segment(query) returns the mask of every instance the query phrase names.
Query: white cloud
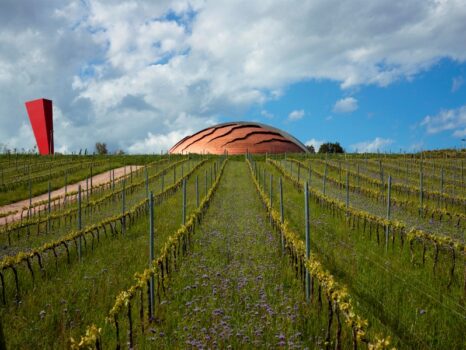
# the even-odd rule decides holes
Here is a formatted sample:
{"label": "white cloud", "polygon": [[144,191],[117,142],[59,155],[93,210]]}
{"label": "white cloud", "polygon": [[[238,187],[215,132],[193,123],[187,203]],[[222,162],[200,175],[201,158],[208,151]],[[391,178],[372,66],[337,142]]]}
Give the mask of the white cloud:
{"label": "white cloud", "polygon": [[273,119],[274,117],[275,116],[271,113],[265,110],[262,110],[260,113],[262,116],[268,119]]}
{"label": "white cloud", "polygon": [[304,110],[300,109],[302,110],[295,110],[293,111],[289,114],[287,119],[290,121],[296,121],[302,119],[305,114]]}
{"label": "white cloud", "polygon": [[141,153],[160,153],[161,151],[165,153],[167,151],[177,142],[184,137],[192,133],[192,131],[178,132],[180,131],[172,131],[166,134],[153,134],[150,132],[148,132],[147,136],[143,141],[138,141],[130,146],[129,147],[129,152],[138,154]]}
{"label": "white cloud", "polygon": [[0,140],[12,147],[32,147],[34,141],[20,128],[27,120],[23,101],[40,97],[52,98],[62,121],[56,121],[57,149],[72,151],[92,147],[96,141],[106,142],[110,148],[127,150],[134,145],[144,145],[149,133],[163,135],[197,129],[217,120],[220,115],[241,119],[250,108],[278,98],[290,84],[309,79],[328,79],[339,83],[344,90],[363,84],[387,85],[399,79],[411,78],[446,57],[459,62],[466,61],[463,39],[466,28],[466,10],[461,1],[387,0],[378,1],[360,0],[344,2],[336,0],[292,1],[162,0],[157,1],[109,0],[68,1],[44,0],[40,2],[2,1],[0,44]]}
{"label": "white cloud", "polygon": [[349,113],[354,111],[358,109],[358,100],[352,97],[348,97],[339,100],[336,102],[333,108],[333,112],[338,113]]}
{"label": "white cloud", "polygon": [[313,146],[316,152],[318,151],[320,147],[325,141],[321,140],[318,140],[314,138],[311,139],[305,142],[305,145],[308,146]]}
{"label": "white cloud", "polygon": [[459,137],[457,138],[465,137],[466,135],[466,128],[464,129],[460,129],[455,131],[453,134],[454,137]]}
{"label": "white cloud", "polygon": [[452,83],[451,92],[455,92],[459,90],[464,83],[464,80],[462,76],[457,76],[459,77],[455,77],[452,79]]}
{"label": "white cloud", "polygon": [[466,105],[456,109],[443,110],[438,114],[434,116],[427,116],[421,121],[420,125],[426,128],[427,133],[434,134],[445,131],[449,131],[453,130],[453,137],[462,137],[465,129],[466,129]]}
{"label": "white cloud", "polygon": [[387,147],[395,142],[391,139],[387,139],[379,137],[377,137],[373,140],[367,141],[357,143],[350,146],[353,151],[360,153],[374,153],[374,152],[386,150]]}

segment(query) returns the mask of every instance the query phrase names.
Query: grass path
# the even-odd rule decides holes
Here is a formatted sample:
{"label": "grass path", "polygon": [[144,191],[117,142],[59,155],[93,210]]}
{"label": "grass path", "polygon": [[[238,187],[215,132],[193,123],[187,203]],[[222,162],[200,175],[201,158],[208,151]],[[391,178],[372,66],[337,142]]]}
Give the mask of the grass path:
{"label": "grass path", "polygon": [[163,301],[153,333],[146,341],[159,348],[249,348],[253,347],[274,348],[284,346],[288,348],[301,348],[319,344],[324,337],[314,336],[321,332],[317,322],[310,322],[301,287],[285,258],[281,257],[279,237],[270,229],[246,166],[244,162],[230,161],[227,165],[219,190],[200,228],[196,230],[192,252],[184,261],[179,271],[174,274],[167,300]]}

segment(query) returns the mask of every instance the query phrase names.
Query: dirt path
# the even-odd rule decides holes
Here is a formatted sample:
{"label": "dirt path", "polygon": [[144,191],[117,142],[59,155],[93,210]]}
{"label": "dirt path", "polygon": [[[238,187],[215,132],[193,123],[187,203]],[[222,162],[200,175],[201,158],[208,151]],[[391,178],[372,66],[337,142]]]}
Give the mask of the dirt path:
{"label": "dirt path", "polygon": [[[15,212],[16,210],[16,213],[0,218],[0,226],[5,225],[5,223],[10,223],[21,219],[22,208],[29,206],[29,198],[17,202],[2,206],[0,206],[0,213]],[[95,186],[109,181],[109,174],[112,170],[107,171],[99,174],[92,177],[92,184]],[[115,181],[116,181],[125,174],[125,167],[126,169],[126,174],[130,174],[130,167],[134,171],[142,167],[133,165],[114,169]],[[86,185],[86,179],[74,184],[70,184],[66,187],[68,192],[78,191],[79,184],[84,189]],[[58,197],[64,197],[65,191],[65,187],[60,188],[51,192],[51,198]],[[32,204],[49,199],[48,198],[48,192],[32,198]]]}

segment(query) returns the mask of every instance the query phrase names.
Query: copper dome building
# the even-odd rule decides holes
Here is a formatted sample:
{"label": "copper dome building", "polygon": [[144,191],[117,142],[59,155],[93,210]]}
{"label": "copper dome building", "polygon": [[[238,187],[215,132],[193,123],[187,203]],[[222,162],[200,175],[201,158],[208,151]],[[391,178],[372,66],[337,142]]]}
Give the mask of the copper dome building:
{"label": "copper dome building", "polygon": [[184,138],[174,145],[169,151],[169,153],[176,154],[186,154],[190,153],[207,154],[224,154],[226,150],[230,154],[261,153],[283,153],[287,152],[294,153],[307,152],[306,147],[294,137],[283,131],[264,124],[252,122],[230,122],[212,126]]}

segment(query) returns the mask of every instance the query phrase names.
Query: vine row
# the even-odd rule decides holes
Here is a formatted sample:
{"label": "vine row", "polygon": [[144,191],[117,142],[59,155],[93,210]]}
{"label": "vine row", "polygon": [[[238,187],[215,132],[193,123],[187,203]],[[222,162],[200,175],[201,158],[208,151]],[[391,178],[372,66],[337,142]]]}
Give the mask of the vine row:
{"label": "vine row", "polygon": [[368,322],[357,314],[353,307],[351,299],[345,287],[338,284],[330,273],[324,269],[320,262],[313,257],[307,258],[304,244],[297,234],[289,229],[286,221],[282,222],[280,218],[280,214],[270,205],[270,200],[260,186],[254,174],[253,168],[249,160],[247,160],[253,181],[256,189],[271,219],[272,226],[278,231],[283,238],[289,255],[301,279],[304,279],[306,272],[310,274],[310,279],[311,299],[314,295],[314,283],[317,288],[317,296],[319,305],[322,306],[322,301],[321,296],[323,292],[327,300],[329,318],[326,331],[326,343],[330,342],[333,319],[334,313],[337,322],[336,341],[336,348],[341,348],[341,329],[342,325],[339,315],[340,313],[344,316],[346,325],[350,327],[353,340],[353,349],[357,349],[358,345],[365,344],[370,349],[386,349],[390,344],[390,338],[375,337],[372,341],[369,337],[367,330]]}
{"label": "vine row", "polygon": [[[141,273],[135,273],[136,283],[126,290],[120,292],[117,296],[114,304],[106,318],[106,322],[114,326],[116,339],[117,348],[121,348],[122,342],[120,338],[121,328],[120,315],[124,313],[128,321],[128,339],[127,343],[130,349],[134,347],[134,324],[132,314],[132,309],[135,298],[139,295],[139,310],[140,320],[143,333],[145,321],[151,321],[150,316],[152,307],[150,297],[150,278],[155,277],[156,291],[159,304],[161,300],[161,294],[166,292],[169,275],[176,270],[181,262],[181,258],[186,254],[190,246],[191,238],[194,233],[196,227],[202,220],[218,187],[228,159],[225,158],[216,179],[209,190],[207,194],[202,200],[198,208],[192,212],[185,224],[180,227],[177,231],[168,238],[161,250],[158,258],[153,261],[151,267],[146,269]],[[71,338],[71,349],[102,349],[101,330],[95,324],[88,326],[85,334],[78,340]],[[147,317],[144,311],[144,295],[147,295]]]}
{"label": "vine row", "polygon": [[[91,248],[94,248],[95,241],[99,242],[102,231],[106,237],[109,232],[115,236],[118,232],[118,227],[122,233],[127,224],[131,224],[144,213],[147,211],[148,198],[145,198],[135,205],[129,210],[121,214],[105,219],[82,230],[78,231],[74,231],[59,239],[46,243],[40,247],[31,250],[26,252],[22,251],[13,256],[6,256],[0,260],[0,279],[2,291],[2,302],[6,305],[6,298],[4,272],[9,269],[13,272],[15,281],[16,295],[16,300],[20,301],[20,294],[18,272],[18,267],[23,264],[26,264],[34,283],[35,277],[32,263],[36,259],[41,271],[44,272],[43,258],[42,257],[45,253],[52,252],[55,258],[56,267],[58,264],[58,259],[57,248],[63,248],[66,252],[67,262],[71,264],[70,245],[74,245],[78,252],[78,241],[82,238],[86,248],[88,243],[87,238],[91,238]],[[182,178],[162,192],[154,195],[154,203],[158,204],[176,192],[182,185],[183,181],[191,176],[197,169],[199,165],[189,172]]]}
{"label": "vine row", "polygon": [[[421,210],[423,216],[427,216],[441,221],[445,218],[455,222],[455,224],[458,228],[461,224],[466,222],[466,214],[450,211],[446,209],[437,208],[433,208],[426,204],[420,207],[418,202],[410,200],[398,198],[392,195],[391,198],[391,202],[394,206],[398,206],[407,209],[416,214]],[[361,186],[356,185],[349,183],[348,189],[355,193],[361,193],[370,198],[381,202],[386,200],[385,192],[381,192],[380,190],[375,190]],[[322,178],[326,176],[326,180],[342,188],[346,188],[346,183],[333,176],[327,175],[312,167],[311,168],[311,172]],[[309,170],[309,167],[302,162],[294,159],[288,159],[288,160],[298,165],[304,169]]]}
{"label": "vine row", "polygon": [[[33,217],[29,219],[16,222],[10,225],[6,225],[0,230],[0,234],[7,234],[9,245],[11,245],[11,235],[25,229],[35,228],[36,233],[40,235],[40,225],[49,225],[52,227],[56,224],[60,225],[62,218],[66,223],[69,219],[70,222],[77,217],[79,208],[75,207],[76,208],[70,208],[64,211],[53,213],[43,216]],[[98,210],[107,202],[119,199],[123,192],[123,188],[118,189],[102,197],[94,200],[86,201],[82,204],[82,209],[85,213],[90,212],[94,212]],[[164,174],[171,169],[186,161],[185,159],[179,161],[151,176],[147,178],[150,181]],[[145,185],[145,178],[124,188],[125,193],[133,193],[136,189],[138,187]],[[205,160],[203,160],[192,169],[195,170],[204,164]],[[77,190],[75,195],[77,195]]]}
{"label": "vine row", "polygon": [[[390,232],[392,246],[395,246],[395,238],[399,237],[400,245],[403,249],[406,240],[408,242],[413,264],[415,263],[416,255],[414,249],[416,244],[420,244],[422,248],[422,263],[424,266],[427,247],[433,249],[434,255],[434,260],[433,271],[436,272],[438,257],[441,250],[450,256],[451,264],[449,271],[449,280],[446,288],[450,288],[454,280],[458,257],[466,255],[466,248],[465,244],[450,237],[437,235],[414,228],[409,228],[404,224],[396,220],[389,220],[351,207],[347,207],[345,203],[337,199],[329,197],[314,189],[309,189],[312,198],[316,204],[329,210],[334,214],[339,214],[341,219],[346,220],[349,226],[354,229],[358,228],[362,229],[365,234],[368,229],[371,238],[374,230],[376,234],[377,243],[380,244],[380,234],[386,232]],[[303,192],[302,184],[289,174],[283,166],[276,161],[268,159],[268,162],[274,166],[284,177],[290,181],[299,192]],[[466,295],[466,283],[464,289]],[[466,274],[466,265],[464,268]]]}

